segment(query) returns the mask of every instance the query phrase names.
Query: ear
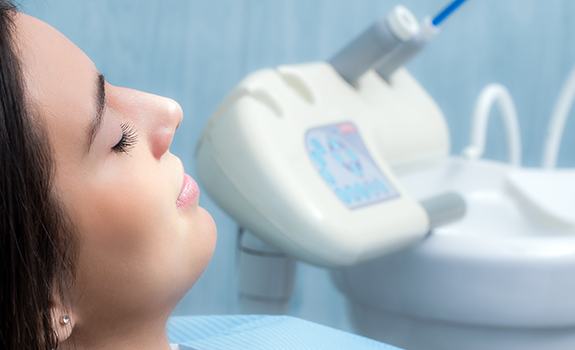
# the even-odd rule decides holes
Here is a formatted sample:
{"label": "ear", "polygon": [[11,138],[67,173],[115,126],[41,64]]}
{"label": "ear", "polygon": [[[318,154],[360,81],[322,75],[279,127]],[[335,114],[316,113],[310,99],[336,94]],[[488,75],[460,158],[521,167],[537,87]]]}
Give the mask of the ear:
{"label": "ear", "polygon": [[74,316],[71,311],[63,307],[60,302],[55,302],[50,311],[51,313],[51,320],[52,328],[57,336],[58,343],[62,343],[70,337],[72,333],[76,320]]}

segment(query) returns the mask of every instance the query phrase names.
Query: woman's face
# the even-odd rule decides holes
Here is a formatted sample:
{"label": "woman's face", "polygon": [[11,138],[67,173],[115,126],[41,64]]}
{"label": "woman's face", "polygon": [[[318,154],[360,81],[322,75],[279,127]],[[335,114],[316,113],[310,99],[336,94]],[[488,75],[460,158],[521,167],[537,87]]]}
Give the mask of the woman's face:
{"label": "woman's face", "polygon": [[46,24],[29,16],[18,14],[16,21],[16,37],[24,72],[29,103],[48,135],[56,168],[54,190],[77,228],[78,242],[78,259],[76,283],[72,292],[72,311],[77,327],[93,322],[115,324],[124,318],[148,320],[150,316],[163,318],[201,274],[212,254],[215,243],[215,226],[209,214],[199,206],[192,185],[191,201],[183,202],[180,195],[184,181],[184,171],[181,161],[169,151],[175,131],[183,117],[181,107],[173,100],[109,84],[100,80],[99,73],[89,58],[78,48],[58,32]]}

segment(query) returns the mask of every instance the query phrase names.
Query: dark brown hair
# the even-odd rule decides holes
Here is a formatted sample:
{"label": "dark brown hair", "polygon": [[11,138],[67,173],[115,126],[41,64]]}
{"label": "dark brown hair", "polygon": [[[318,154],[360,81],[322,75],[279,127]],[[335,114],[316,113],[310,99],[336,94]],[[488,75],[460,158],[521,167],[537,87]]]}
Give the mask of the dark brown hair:
{"label": "dark brown hair", "polygon": [[69,221],[55,198],[53,187],[54,168],[49,144],[40,119],[36,118],[31,103],[27,103],[23,76],[14,39],[14,16],[17,10],[9,0],[0,0],[0,308],[0,349],[56,349],[58,344],[52,325],[50,310],[56,300],[66,303],[65,295],[73,280],[74,246]]}

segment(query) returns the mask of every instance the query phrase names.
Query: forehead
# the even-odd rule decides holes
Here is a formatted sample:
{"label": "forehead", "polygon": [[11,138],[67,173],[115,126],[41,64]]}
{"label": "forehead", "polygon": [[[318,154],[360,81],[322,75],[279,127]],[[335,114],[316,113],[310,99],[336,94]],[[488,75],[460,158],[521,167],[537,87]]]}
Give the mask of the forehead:
{"label": "forehead", "polygon": [[22,65],[27,95],[29,102],[47,127],[48,134],[56,151],[63,152],[63,146],[59,140],[65,138],[74,142],[81,142],[79,136],[87,126],[95,108],[94,96],[95,92],[97,71],[92,62],[83,52],[63,35],[47,24],[33,17],[19,13],[15,19],[16,28],[15,39]]}

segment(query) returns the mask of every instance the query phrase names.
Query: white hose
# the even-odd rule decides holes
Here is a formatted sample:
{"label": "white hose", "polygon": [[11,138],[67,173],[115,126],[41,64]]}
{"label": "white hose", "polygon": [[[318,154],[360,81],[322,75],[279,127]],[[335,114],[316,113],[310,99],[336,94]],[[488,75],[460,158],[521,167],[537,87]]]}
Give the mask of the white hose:
{"label": "white hose", "polygon": [[512,98],[508,90],[503,86],[499,84],[490,84],[483,89],[477,100],[473,116],[471,135],[471,144],[464,150],[463,155],[469,159],[475,160],[482,157],[485,149],[488,122],[493,104],[497,103],[505,124],[509,156],[509,161],[514,166],[520,166],[521,162],[521,141],[520,130],[516,108]]}
{"label": "white hose", "polygon": [[556,166],[560,147],[566,122],[574,102],[575,98],[575,67],[571,72],[561,92],[555,105],[553,113],[550,120],[544,151],[542,163],[543,167],[548,169],[557,167]]}

